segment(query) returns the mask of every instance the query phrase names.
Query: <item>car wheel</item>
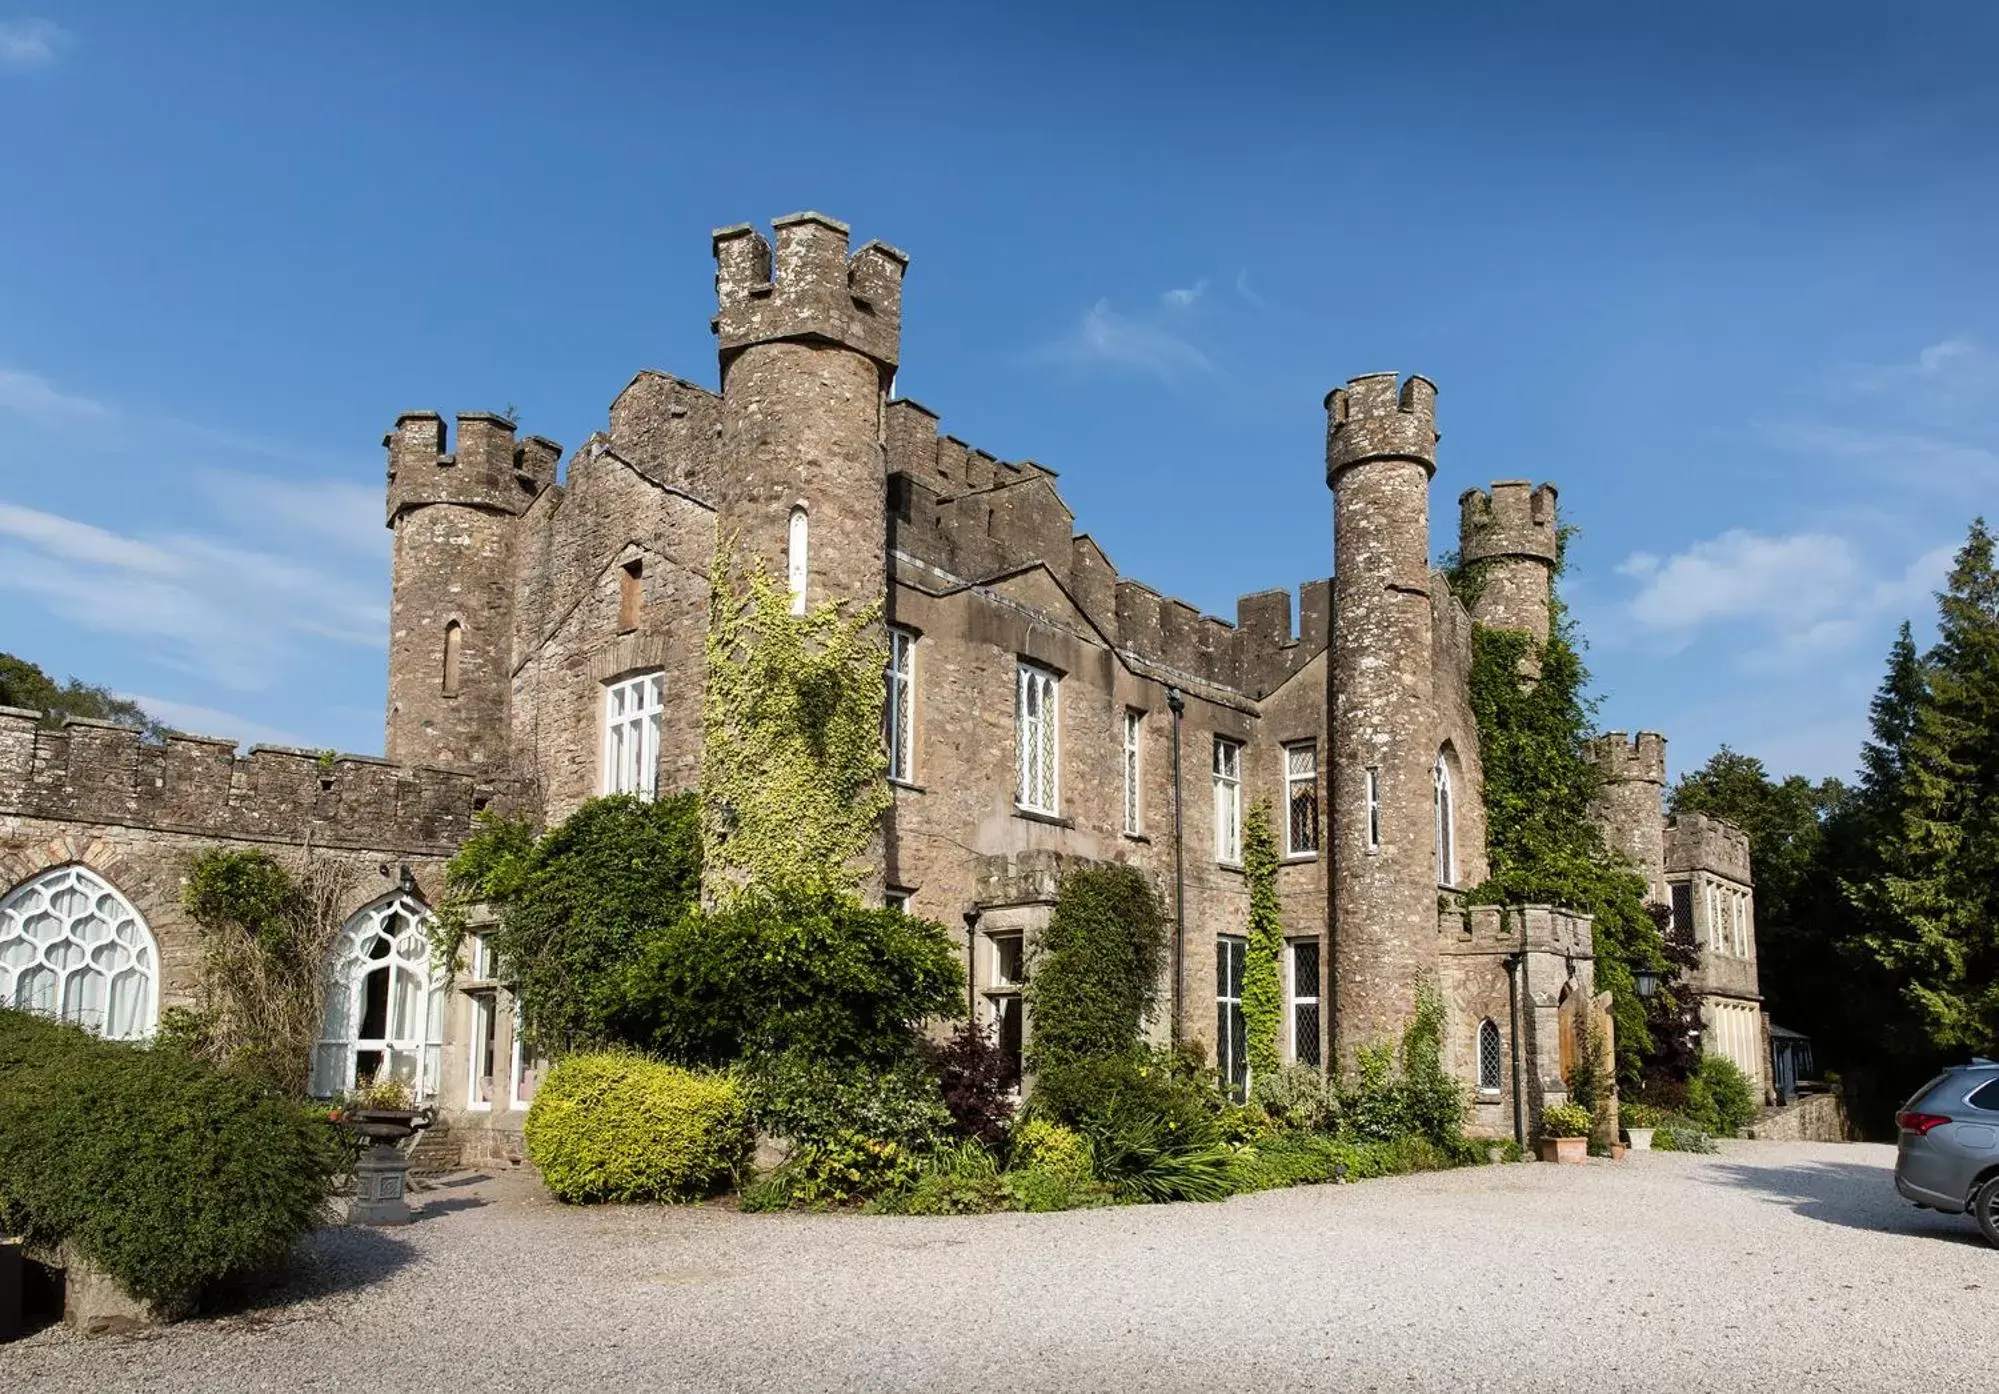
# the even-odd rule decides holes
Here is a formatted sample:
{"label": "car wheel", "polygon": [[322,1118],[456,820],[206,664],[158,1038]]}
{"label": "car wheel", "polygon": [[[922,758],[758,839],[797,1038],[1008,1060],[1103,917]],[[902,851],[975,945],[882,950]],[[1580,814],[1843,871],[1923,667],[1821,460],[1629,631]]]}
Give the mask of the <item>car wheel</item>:
{"label": "car wheel", "polygon": [[1974,1193],[1971,1209],[1981,1231],[1989,1243],[1999,1247],[1999,1175],[1986,1180]]}

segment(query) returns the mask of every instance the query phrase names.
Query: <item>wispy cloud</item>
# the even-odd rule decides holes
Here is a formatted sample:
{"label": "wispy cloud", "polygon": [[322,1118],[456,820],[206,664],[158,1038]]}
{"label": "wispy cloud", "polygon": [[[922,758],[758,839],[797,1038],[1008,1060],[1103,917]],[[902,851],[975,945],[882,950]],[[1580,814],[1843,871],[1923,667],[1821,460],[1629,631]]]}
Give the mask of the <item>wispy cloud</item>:
{"label": "wispy cloud", "polygon": [[1911,359],[1893,363],[1852,365],[1845,371],[1845,382],[1854,390],[1868,395],[1908,394],[1912,409],[1984,410],[1999,407],[1999,356],[1968,335],[1955,335],[1925,346]]}
{"label": "wispy cloud", "polygon": [[211,707],[174,701],[138,693],[119,693],[121,697],[136,703],[151,717],[173,730],[231,739],[241,744],[265,744],[312,748],[314,743],[292,731],[267,725],[233,713]]}
{"label": "wispy cloud", "polygon": [[102,403],[88,397],[62,392],[40,374],[0,367],[0,411],[18,416],[40,425],[63,425],[82,420],[103,420],[111,415],[110,409]]}
{"label": "wispy cloud", "polygon": [[195,477],[200,488],[220,514],[243,524],[313,536],[350,551],[386,560],[389,544],[382,489],[340,479],[290,480],[232,470],[204,469]]}
{"label": "wispy cloud", "polygon": [[1042,353],[1045,360],[1079,367],[1104,368],[1142,373],[1169,382],[1214,372],[1210,359],[1189,339],[1154,317],[1128,316],[1113,309],[1107,299],[1101,299],[1083,313],[1071,329]]}
{"label": "wispy cloud", "polygon": [[1162,306],[1170,310],[1184,310],[1190,308],[1203,298],[1210,284],[1206,278],[1202,278],[1189,287],[1169,288],[1159,296]]}
{"label": "wispy cloud", "polygon": [[30,18],[25,20],[0,21],[0,67],[26,68],[50,64],[74,42],[74,34],[47,19]]}
{"label": "wispy cloud", "polygon": [[1234,288],[1238,296],[1246,303],[1259,310],[1268,308],[1268,301],[1252,287],[1248,270],[1245,268],[1238,271],[1234,281]]}

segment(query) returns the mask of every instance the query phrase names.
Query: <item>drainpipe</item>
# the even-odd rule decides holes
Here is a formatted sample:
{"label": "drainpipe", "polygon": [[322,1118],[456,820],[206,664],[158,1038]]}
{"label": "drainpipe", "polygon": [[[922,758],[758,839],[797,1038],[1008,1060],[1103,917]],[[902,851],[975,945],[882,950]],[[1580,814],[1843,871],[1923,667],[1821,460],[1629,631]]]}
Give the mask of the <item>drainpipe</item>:
{"label": "drainpipe", "polygon": [[1523,964],[1522,954],[1506,956],[1504,963],[1508,975],[1514,1133],[1516,1144],[1524,1149],[1526,1145],[1526,1131],[1523,1104],[1521,1029],[1520,981],[1519,974]]}
{"label": "drainpipe", "polygon": [[975,954],[976,930],[982,914],[980,908],[974,907],[962,912],[967,934],[966,943],[968,1021],[972,1026],[977,1027]]}
{"label": "drainpipe", "polygon": [[1175,923],[1173,955],[1172,1036],[1174,1046],[1180,1045],[1183,1032],[1184,1000],[1184,938],[1185,930],[1183,816],[1182,811],[1182,719],[1185,705],[1183,695],[1177,687],[1169,686],[1166,691],[1166,699],[1173,718],[1173,823],[1175,890]]}

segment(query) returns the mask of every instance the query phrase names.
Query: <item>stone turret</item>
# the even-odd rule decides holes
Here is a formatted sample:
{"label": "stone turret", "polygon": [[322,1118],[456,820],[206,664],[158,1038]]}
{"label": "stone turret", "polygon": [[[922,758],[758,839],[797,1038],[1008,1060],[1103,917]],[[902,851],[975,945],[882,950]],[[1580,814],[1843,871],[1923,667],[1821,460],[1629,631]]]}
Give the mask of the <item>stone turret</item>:
{"label": "stone turret", "polygon": [[872,241],[849,256],[847,225],[817,213],[799,213],[774,221],[775,247],[748,224],[724,228],[712,234],[719,308],[715,319],[722,378],[722,441],[714,492],[720,530],[749,555],[762,558],[775,574],[802,576],[805,602],[837,598],[859,606],[881,597],[885,587],[885,399],[897,366],[904,253]]}
{"label": "stone turret", "polygon": [[1334,498],[1333,622],[1330,648],[1333,979],[1333,1037],[1340,1056],[1350,1058],[1357,1047],[1394,1038],[1410,1013],[1417,983],[1436,969],[1437,886],[1434,841],[1433,617],[1428,556],[1428,486],[1435,469],[1434,385],[1424,378],[1378,374],[1360,377],[1328,394],[1327,481]]}
{"label": "stone turret", "polygon": [[1526,480],[1494,481],[1489,490],[1469,489],[1460,496],[1460,558],[1478,570],[1478,588],[1470,611],[1477,622],[1492,627],[1532,632],[1538,645],[1549,638],[1551,581],[1558,555],[1557,488],[1550,482],[1535,488]]}
{"label": "stone turret", "polygon": [[1659,733],[1642,731],[1630,740],[1622,731],[1605,733],[1591,745],[1603,778],[1593,813],[1609,847],[1628,856],[1646,880],[1648,900],[1661,903],[1667,902],[1665,824],[1662,802],[1666,783],[1666,738]]}
{"label": "stone turret", "polygon": [[387,521],[394,534],[385,755],[393,762],[496,773],[505,767],[513,621],[515,520],[553,481],[561,447],[537,435],[516,443],[514,423],[500,416],[476,412],[457,416],[457,451],[447,453],[443,420],[433,412],[404,413],[383,442],[388,452]]}

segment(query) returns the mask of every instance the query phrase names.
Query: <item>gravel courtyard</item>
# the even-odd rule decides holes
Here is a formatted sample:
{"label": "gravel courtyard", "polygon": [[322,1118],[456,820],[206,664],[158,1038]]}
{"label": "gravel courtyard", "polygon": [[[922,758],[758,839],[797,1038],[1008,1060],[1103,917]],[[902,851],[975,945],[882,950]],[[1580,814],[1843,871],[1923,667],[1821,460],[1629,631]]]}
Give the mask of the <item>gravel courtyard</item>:
{"label": "gravel courtyard", "polygon": [[1966,1220],[1917,1211],[1893,1195],[1889,1147],[1733,1142],[1716,1158],[1650,1153],[1579,1168],[1521,1165],[1255,1195],[1215,1204],[949,1219],[742,1215],[718,1209],[562,1209],[513,1176],[432,1189],[423,1219],[400,1232],[327,1230],[314,1239],[310,1271],[273,1306],[136,1338],[79,1339],[56,1327],[0,1351],[0,1390],[34,1390],[679,1390],[1478,1390],[1925,1390],[1980,1387],[1999,1366],[1999,1257]]}

